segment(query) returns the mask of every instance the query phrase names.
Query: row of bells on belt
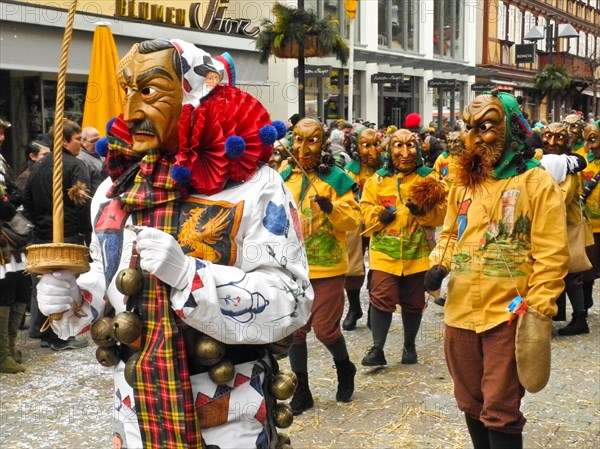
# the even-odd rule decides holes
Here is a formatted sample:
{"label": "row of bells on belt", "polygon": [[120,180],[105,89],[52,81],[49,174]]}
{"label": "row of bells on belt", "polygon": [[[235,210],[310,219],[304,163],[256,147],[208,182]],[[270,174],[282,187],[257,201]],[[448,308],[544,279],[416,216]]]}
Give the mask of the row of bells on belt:
{"label": "row of bells on belt", "polygon": [[290,437],[286,434],[281,433],[277,433],[278,440],[276,445],[276,449],[292,449]]}
{"label": "row of bells on belt", "polygon": [[[138,315],[129,311],[118,313],[114,318],[104,317],[94,322],[91,328],[91,335],[92,339],[98,346],[96,353],[96,357],[99,363],[106,367],[116,366],[120,362],[118,343],[124,344],[135,350],[141,350],[141,344],[142,322]],[[127,296],[132,296],[140,292],[143,286],[143,276],[140,270],[132,268],[128,268],[120,271],[115,278],[116,287],[118,291]],[[129,363],[135,356],[135,359],[139,358],[139,354],[134,354],[126,364],[133,365],[133,363]]]}
{"label": "row of bells on belt", "polygon": [[100,364],[106,367],[116,366],[120,360],[118,353],[118,343],[124,344],[135,350],[141,349],[141,342],[142,322],[140,317],[133,312],[127,311],[117,314],[114,318],[104,317],[94,322],[91,328],[91,335],[92,339],[98,346],[96,353],[96,357]]}
{"label": "row of bells on belt", "polygon": [[[274,376],[274,378],[271,384],[271,392],[278,401],[284,401],[292,397],[298,385],[298,378],[292,371],[286,370],[279,370]],[[277,402],[273,411],[273,417],[275,425],[279,428],[286,428],[290,427],[293,421],[293,413],[290,405],[286,402]]]}

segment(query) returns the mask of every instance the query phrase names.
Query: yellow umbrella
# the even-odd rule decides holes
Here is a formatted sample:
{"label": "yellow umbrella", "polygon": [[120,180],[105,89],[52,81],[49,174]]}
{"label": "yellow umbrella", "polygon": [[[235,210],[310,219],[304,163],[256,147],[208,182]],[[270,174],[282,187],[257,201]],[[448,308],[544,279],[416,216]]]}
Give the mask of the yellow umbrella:
{"label": "yellow umbrella", "polygon": [[82,127],[91,126],[99,130],[102,135],[108,121],[121,113],[124,105],[124,93],[117,81],[116,74],[116,69],[119,59],[112,33],[108,22],[97,22],[93,40],[91,59],[82,123]]}

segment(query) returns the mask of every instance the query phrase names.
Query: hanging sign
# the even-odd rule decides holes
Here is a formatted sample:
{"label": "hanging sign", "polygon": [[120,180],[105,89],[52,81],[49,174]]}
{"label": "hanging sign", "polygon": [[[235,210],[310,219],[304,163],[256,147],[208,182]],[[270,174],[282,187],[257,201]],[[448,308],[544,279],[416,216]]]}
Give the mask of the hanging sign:
{"label": "hanging sign", "polygon": [[458,89],[459,87],[459,83],[455,82],[457,81],[452,79],[446,79],[435,78],[428,80],[428,88],[439,88],[437,87],[446,88],[453,88]]}
{"label": "hanging sign", "polygon": [[[315,77],[319,78],[330,77],[332,72],[332,66],[305,65],[305,77]],[[298,68],[297,65],[294,69],[294,77],[298,79]]]}
{"label": "hanging sign", "polygon": [[515,45],[515,61],[517,64],[522,63],[530,63],[534,62],[535,50],[535,44],[519,44]]}
{"label": "hanging sign", "polygon": [[372,75],[371,76],[371,82],[379,84],[384,83],[404,83],[404,75],[400,73],[377,73]]}

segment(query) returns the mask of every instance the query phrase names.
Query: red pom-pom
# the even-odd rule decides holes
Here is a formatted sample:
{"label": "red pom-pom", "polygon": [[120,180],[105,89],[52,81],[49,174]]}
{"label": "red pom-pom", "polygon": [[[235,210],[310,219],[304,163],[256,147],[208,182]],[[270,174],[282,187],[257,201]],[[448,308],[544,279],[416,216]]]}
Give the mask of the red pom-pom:
{"label": "red pom-pom", "polygon": [[421,118],[419,114],[415,113],[411,113],[406,116],[405,123],[405,128],[413,128],[420,127],[422,119]]}

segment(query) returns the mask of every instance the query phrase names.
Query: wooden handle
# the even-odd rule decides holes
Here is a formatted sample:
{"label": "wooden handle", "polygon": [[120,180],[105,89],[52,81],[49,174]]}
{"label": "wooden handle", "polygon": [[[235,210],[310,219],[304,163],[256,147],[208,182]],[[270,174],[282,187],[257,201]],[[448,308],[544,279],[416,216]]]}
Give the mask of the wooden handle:
{"label": "wooden handle", "polygon": [[[374,224],[360,233],[360,236],[362,236],[366,233],[374,228],[380,224],[384,224],[380,222],[378,222]],[[393,212],[394,216],[398,210],[394,210]]]}

